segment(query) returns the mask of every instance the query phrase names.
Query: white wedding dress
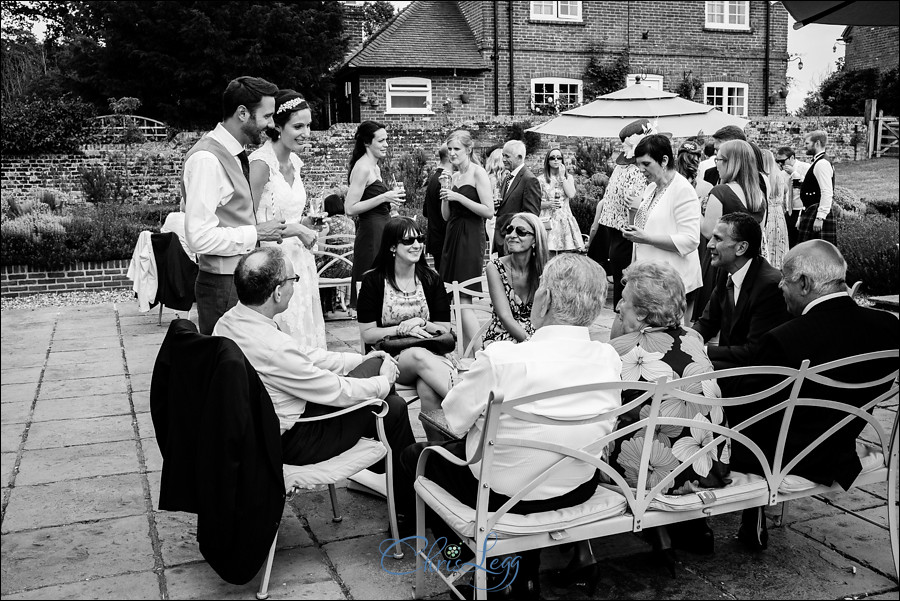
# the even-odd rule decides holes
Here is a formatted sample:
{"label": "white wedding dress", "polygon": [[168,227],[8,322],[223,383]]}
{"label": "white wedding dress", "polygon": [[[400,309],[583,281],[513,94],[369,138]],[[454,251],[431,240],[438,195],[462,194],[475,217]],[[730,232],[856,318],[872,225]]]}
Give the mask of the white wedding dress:
{"label": "white wedding dress", "polygon": [[[300,281],[294,284],[294,293],[287,309],[275,317],[275,321],[283,332],[287,332],[303,346],[326,349],[325,325],[320,300],[317,271],[314,256],[297,237],[285,238],[280,245],[285,255],[292,263],[296,274],[300,276]],[[290,158],[294,172],[294,183],[290,185],[281,172],[271,141],[267,141],[263,146],[250,154],[249,161],[261,160],[269,167],[269,178],[263,189],[257,212],[257,221],[263,222],[276,217],[284,219],[286,223],[300,223],[307,200],[306,191],[300,176],[303,161],[292,152]],[[262,242],[263,245],[278,244],[274,242]]]}

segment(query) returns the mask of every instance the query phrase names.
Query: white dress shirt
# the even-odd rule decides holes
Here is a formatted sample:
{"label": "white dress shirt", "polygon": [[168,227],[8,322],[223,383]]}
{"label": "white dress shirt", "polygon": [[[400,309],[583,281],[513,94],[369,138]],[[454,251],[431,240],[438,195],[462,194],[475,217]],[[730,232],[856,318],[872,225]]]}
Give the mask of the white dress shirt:
{"label": "white dress shirt", "polygon": [[795,189],[793,187],[793,180],[796,180],[802,183],[811,165],[811,164],[799,160],[795,158],[793,168],[793,172],[791,175],[791,207],[792,211],[802,211],[804,207],[799,192],[799,188]]}
{"label": "white dress shirt", "polygon": [[[833,180],[834,173],[832,164],[826,159],[814,161],[813,174],[819,184],[820,192],[820,198],[816,216],[817,219],[823,220],[827,218],[831,211],[834,193]],[[816,154],[816,159],[822,157],[825,153]]]}
{"label": "white dress shirt", "polygon": [[258,373],[270,396],[279,419],[282,434],[292,427],[294,419],[301,417],[308,402],[341,408],[351,406],[363,400],[386,397],[391,387],[387,378],[381,375],[369,378],[351,378],[343,377],[363,361],[364,357],[356,353],[338,353],[312,347],[301,347],[295,339],[278,329],[275,322],[239,302],[218,320],[212,335],[228,337],[235,342]]}
{"label": "white dress shirt", "polygon": [[[476,354],[476,359],[459,384],[451,389],[442,404],[446,420],[451,430],[458,435],[466,434],[467,457],[472,458],[482,434],[490,390],[502,390],[505,401],[562,387],[621,380],[621,359],[610,344],[590,340],[588,328],[569,326],[545,326],[538,329],[529,341],[517,344],[509,341],[495,342]],[[507,447],[495,449],[492,488],[511,497],[537,475],[560,459],[558,454],[545,451]],[[503,414],[499,421],[498,435],[503,437],[546,441],[576,448],[584,446],[613,431],[613,420],[578,426],[552,426],[528,423]],[[621,406],[621,393],[617,390],[558,397],[520,406],[521,411],[558,419],[573,420],[586,419]],[[524,497],[525,500],[548,499],[569,492],[592,477],[595,468],[582,461],[560,466],[556,473]],[[475,477],[479,476],[480,463],[470,466]]]}
{"label": "white dress shirt", "polygon": [[734,287],[734,301],[736,306],[738,301],[743,282],[746,277],[753,260],[750,260],[736,272],[730,276]]}
{"label": "white dress shirt", "polygon": [[[234,189],[224,167],[210,151],[200,150],[190,156],[184,164],[184,183],[186,195],[185,218],[185,238],[190,249],[197,254],[224,256],[233,256],[248,253],[256,246],[257,232],[254,224],[237,227],[220,227],[216,212],[217,207],[227,204],[234,194]],[[245,149],[219,122],[214,130],[206,134],[222,144],[233,156],[240,170],[240,160],[237,155]]]}

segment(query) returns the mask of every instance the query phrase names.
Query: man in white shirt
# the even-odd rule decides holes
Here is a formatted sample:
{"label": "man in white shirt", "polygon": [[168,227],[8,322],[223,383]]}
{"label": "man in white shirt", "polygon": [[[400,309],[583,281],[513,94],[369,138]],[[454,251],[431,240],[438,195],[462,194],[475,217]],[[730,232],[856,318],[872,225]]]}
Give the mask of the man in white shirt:
{"label": "man in white shirt", "polygon": [[[463,460],[471,460],[482,435],[489,395],[492,390],[502,391],[506,401],[528,395],[570,386],[621,380],[621,360],[610,344],[590,340],[588,328],[605,304],[607,283],[603,270],[589,258],[573,254],[560,254],[546,265],[532,306],[531,319],[536,331],[529,341],[516,344],[510,341],[496,342],[477,353],[475,361],[459,383],[450,390],[442,404],[449,430],[465,439],[441,443],[444,448]],[[598,479],[593,467],[583,462],[563,463],[546,481],[527,494],[512,511],[524,514],[569,507],[583,503],[595,493]],[[519,448],[499,447],[495,450],[489,509],[496,510],[527,483],[559,460],[555,453]],[[615,425],[611,420],[576,426],[551,426],[529,422],[502,415],[497,435],[505,438],[538,440],[560,443],[570,447],[581,447],[610,433]],[[574,394],[540,401],[519,407],[524,412],[565,420],[588,419],[621,406],[619,390]],[[429,458],[425,474],[470,507],[475,505],[480,465],[457,466],[437,456]],[[417,460],[427,443],[419,443],[404,451],[403,464],[409,476],[414,476]],[[444,525],[435,521],[431,526],[437,536]],[[525,572],[536,574],[535,565],[530,565]]]}
{"label": "man in white shirt", "polygon": [[825,156],[825,150],[827,143],[827,133],[820,129],[807,134],[805,140],[806,154],[814,158],[800,188],[800,198],[804,207],[798,223],[798,243],[813,239],[823,239],[837,246],[837,233],[835,220],[832,209],[835,179],[834,170],[830,162]]}
{"label": "man in white shirt", "polygon": [[[376,419],[371,410],[362,409],[337,418],[309,423],[293,424],[296,418],[322,416],[373,398],[387,399],[389,411],[385,419],[385,428],[398,476],[400,451],[415,442],[404,400],[392,391],[399,372],[396,361],[384,352],[374,351],[365,356],[354,353],[329,352],[319,348],[303,347],[288,334],[280,331],[273,318],[287,308],[299,279],[279,248],[270,246],[254,250],[240,259],[235,269],[234,280],[239,302],[219,319],[212,334],[229,338],[237,344],[259,375],[271,398],[281,426],[283,462],[294,465],[312,464],[335,456],[355,445],[361,437],[376,438]],[[398,513],[408,512],[411,501],[410,487],[397,486]]]}
{"label": "man in white shirt", "polygon": [[237,302],[232,274],[240,257],[256,247],[259,241],[281,241],[285,223],[278,221],[257,223],[249,183],[249,162],[244,145],[261,143],[260,133],[268,127],[273,127],[276,86],[265,80],[246,76],[230,81],[223,95],[223,121],[196,143],[186,155],[183,170],[182,193],[185,203],[185,235],[188,246],[198,257],[199,272],[195,287],[200,333],[210,335],[217,320]]}
{"label": "man in white shirt", "polygon": [[790,177],[790,184],[789,191],[790,201],[785,208],[789,239],[789,247],[797,245],[797,223],[804,206],[800,198],[800,187],[811,164],[796,159],[794,151],[789,147],[785,146],[779,148],[776,153],[776,161]]}

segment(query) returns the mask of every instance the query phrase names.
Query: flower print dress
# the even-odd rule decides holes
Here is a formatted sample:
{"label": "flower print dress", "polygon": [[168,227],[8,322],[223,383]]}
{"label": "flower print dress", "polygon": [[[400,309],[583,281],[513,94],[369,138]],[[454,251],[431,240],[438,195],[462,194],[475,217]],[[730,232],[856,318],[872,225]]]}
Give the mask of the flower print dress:
{"label": "flower print dress", "polygon": [[569,200],[565,193],[559,180],[553,176],[549,184],[543,174],[539,178],[543,202],[551,202],[558,190],[562,206],[558,209],[542,209],[540,216],[543,221],[550,220],[551,228],[548,233],[548,246],[550,251],[584,251],[584,243],[581,231],[571,209]]}
{"label": "flower print dress", "polygon": [[[694,331],[672,326],[672,328],[648,328],[618,337],[610,341],[622,360],[622,380],[655,381],[663,375],[673,379],[715,371],[704,350],[702,338]],[[713,440],[713,432],[696,428],[663,425],[657,427],[651,449],[650,473],[646,486],[649,491],[676,469],[692,454]],[[662,492],[671,495],[688,494],[702,489],[721,488],[731,482],[725,477],[729,474],[730,440],[726,440],[693,462],[692,466],[684,471]],[[608,447],[609,465],[621,473],[630,486],[636,487],[646,429],[639,429],[630,436],[618,439]],[[725,424],[723,408],[690,403],[677,398],[663,399],[660,412],[667,416],[709,421],[714,424]],[[621,429],[649,415],[651,399],[619,417],[615,429]],[[722,394],[715,380],[706,380],[685,391],[718,399]],[[622,391],[622,405],[626,404],[638,396],[639,391]]]}
{"label": "flower print dress", "polygon": [[[513,318],[524,328],[529,336],[534,334],[534,329],[530,320],[532,302],[524,302],[519,298],[509,280],[508,274],[500,259],[496,258],[491,261],[498,270]],[[505,328],[495,312],[493,313],[490,323],[483,337],[483,345],[486,346],[495,341],[507,341],[517,342]]]}
{"label": "flower print dress", "polygon": [[[294,286],[294,292],[287,309],[275,317],[274,321],[282,331],[287,332],[303,346],[326,349],[325,326],[320,300],[316,264],[314,256],[296,236],[283,239],[279,246],[292,264],[295,272],[301,278]],[[267,142],[249,156],[249,161],[262,160],[269,168],[269,178],[263,189],[257,212],[257,221],[262,222],[274,215],[284,219],[286,223],[300,223],[307,200],[306,191],[300,176],[303,163],[299,157],[292,153],[290,157],[294,172],[294,184],[289,184],[282,173],[271,142]],[[276,245],[276,242],[262,242],[263,245]]]}

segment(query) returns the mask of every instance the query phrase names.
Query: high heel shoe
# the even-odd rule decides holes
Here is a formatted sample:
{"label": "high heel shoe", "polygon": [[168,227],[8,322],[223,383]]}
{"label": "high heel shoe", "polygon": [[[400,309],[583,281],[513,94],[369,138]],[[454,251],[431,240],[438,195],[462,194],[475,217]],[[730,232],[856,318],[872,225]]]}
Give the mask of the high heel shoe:
{"label": "high heel shoe", "polygon": [[550,581],[553,586],[559,588],[586,587],[588,595],[592,595],[598,579],[598,565],[595,563],[578,566],[568,566],[561,570],[557,570],[551,573],[550,577]]}

